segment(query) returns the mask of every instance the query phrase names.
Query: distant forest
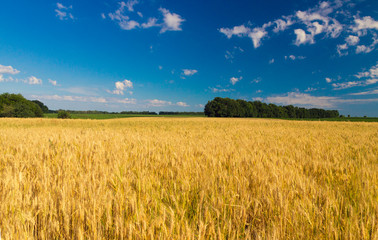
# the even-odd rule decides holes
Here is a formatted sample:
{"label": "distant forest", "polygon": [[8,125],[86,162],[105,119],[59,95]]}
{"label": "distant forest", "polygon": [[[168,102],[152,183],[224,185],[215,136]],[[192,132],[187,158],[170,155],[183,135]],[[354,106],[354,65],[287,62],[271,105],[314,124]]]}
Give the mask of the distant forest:
{"label": "distant forest", "polygon": [[209,117],[246,117],[269,118],[332,118],[339,117],[339,112],[336,110],[327,110],[315,108],[308,109],[304,108],[296,107],[292,105],[284,106],[278,106],[274,104],[268,104],[258,101],[246,101],[240,99],[236,100],[228,98],[223,98],[217,97],[210,101],[205,105],[205,115]]}

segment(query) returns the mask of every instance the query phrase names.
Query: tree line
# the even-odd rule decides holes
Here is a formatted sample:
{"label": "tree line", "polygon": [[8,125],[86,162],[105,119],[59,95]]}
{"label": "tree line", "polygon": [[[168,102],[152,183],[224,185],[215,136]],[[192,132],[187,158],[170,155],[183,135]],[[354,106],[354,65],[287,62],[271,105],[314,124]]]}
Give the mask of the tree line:
{"label": "tree line", "polygon": [[0,117],[17,117],[21,118],[34,117],[43,117],[43,114],[49,111],[47,107],[41,102],[37,100],[30,101],[26,99],[20,94],[13,94],[5,93],[0,95]]}
{"label": "tree line", "polygon": [[210,101],[206,105],[204,111],[206,116],[211,117],[246,117],[269,118],[330,118],[339,117],[339,112],[336,110],[327,110],[316,108],[307,109],[307,108],[296,107],[292,105],[282,106],[278,106],[274,104],[270,104],[264,103],[260,101],[247,101],[239,99],[236,100],[228,98],[223,98],[217,97]]}

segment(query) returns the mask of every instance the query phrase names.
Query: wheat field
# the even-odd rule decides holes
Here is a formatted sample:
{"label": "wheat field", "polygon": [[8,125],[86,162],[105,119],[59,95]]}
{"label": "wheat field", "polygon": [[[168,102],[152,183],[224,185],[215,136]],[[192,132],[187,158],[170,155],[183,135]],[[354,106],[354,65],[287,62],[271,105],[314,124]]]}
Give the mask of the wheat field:
{"label": "wheat field", "polygon": [[0,119],[0,229],[2,239],[378,239],[378,123],[317,122],[253,119],[166,118],[135,118],[110,120],[5,119]]}

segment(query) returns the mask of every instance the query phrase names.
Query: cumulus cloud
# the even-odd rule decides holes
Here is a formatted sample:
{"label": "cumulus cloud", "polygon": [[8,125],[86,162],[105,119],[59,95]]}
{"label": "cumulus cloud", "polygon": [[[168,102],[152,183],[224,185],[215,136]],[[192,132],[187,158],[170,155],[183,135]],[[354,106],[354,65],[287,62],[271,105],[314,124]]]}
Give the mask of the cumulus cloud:
{"label": "cumulus cloud", "polygon": [[189,105],[187,103],[183,102],[177,102],[176,105],[182,107],[189,107]]}
{"label": "cumulus cloud", "polygon": [[197,73],[198,71],[194,69],[183,69],[182,72],[183,70],[183,75],[187,76],[191,76]]}
{"label": "cumulus cloud", "polygon": [[233,86],[234,85],[238,82],[244,78],[242,76],[238,78],[236,77],[232,77],[230,78],[230,82]]}
{"label": "cumulus cloud", "polygon": [[348,45],[351,46],[357,45],[360,40],[358,36],[350,35],[345,39],[345,40]]}
{"label": "cumulus cloud", "polygon": [[248,36],[252,41],[255,48],[257,48],[261,45],[261,41],[267,34],[267,33],[264,26],[260,28],[258,27],[252,29],[243,25],[239,25],[241,26],[236,26],[232,28],[220,28],[219,31],[220,32],[226,35],[226,37],[230,39],[233,36],[244,37]]}
{"label": "cumulus cloud", "polygon": [[[114,12],[108,14],[109,18],[120,26],[121,29],[126,30],[132,30],[137,28],[141,28],[146,29],[154,27],[161,27],[160,33],[163,33],[167,31],[182,31],[181,25],[185,20],[179,15],[175,13],[171,13],[168,9],[163,8],[159,8],[159,11],[162,15],[163,19],[159,20],[157,17],[152,17],[148,18],[147,22],[141,23],[134,19],[130,19],[130,15],[134,10],[134,6],[140,2],[137,0],[129,0],[127,3],[123,2],[119,2],[119,8]],[[135,13],[140,17],[138,18],[143,18],[143,14],[140,12]],[[104,20],[106,15],[103,15]]]}
{"label": "cumulus cloud", "polygon": [[[265,23],[260,27],[251,27],[253,24],[244,25],[244,24],[228,28],[220,28],[218,32],[225,34],[229,39],[234,36],[241,37],[250,37],[255,48],[261,46],[262,40],[270,38],[272,32],[277,34],[287,30],[294,26],[294,33],[296,38],[293,43],[298,46],[306,44],[315,44],[315,37],[321,34],[323,35],[323,39],[328,38],[338,38],[345,28],[345,25],[339,22],[336,18],[337,16],[342,15],[341,11],[336,10],[343,6],[344,1],[335,0],[334,1],[322,2],[315,6],[304,11],[295,11],[292,15],[284,16],[275,20]],[[350,18],[345,21],[350,21]]]}
{"label": "cumulus cloud", "polygon": [[9,74],[14,75],[20,73],[20,71],[16,69],[15,69],[11,66],[6,66],[0,65],[0,74]]}
{"label": "cumulus cloud", "polygon": [[374,84],[378,82],[378,62],[376,65],[371,67],[368,71],[360,72],[355,75],[354,76],[359,79],[354,81],[349,81],[338,83],[333,83],[332,85],[335,90],[339,90],[358,86],[366,86]]}
{"label": "cumulus cloud", "polygon": [[278,19],[274,21],[275,26],[276,25],[273,30],[273,32],[277,33],[281,31],[285,31],[287,28],[293,24],[294,24],[294,23],[291,18],[292,17],[285,17],[284,15],[283,19]]}
{"label": "cumulus cloud", "polygon": [[71,12],[72,8],[72,5],[68,6],[68,7],[63,5],[63,4],[58,2],[56,5],[57,9],[55,9],[56,15],[60,20],[65,20],[72,19],[73,21],[74,17]]}
{"label": "cumulus cloud", "polygon": [[254,47],[254,48],[258,48],[261,44],[261,40],[267,35],[267,33],[264,28],[254,28],[249,34],[249,36],[252,40]]}
{"label": "cumulus cloud", "polygon": [[32,76],[28,78],[27,77],[26,83],[30,84],[31,85],[38,85],[42,84],[42,80],[37,78],[33,76]]}
{"label": "cumulus cloud", "polygon": [[269,64],[273,64],[275,61],[274,57],[273,60],[272,58],[269,62]]}
{"label": "cumulus cloud", "polygon": [[141,28],[148,28],[160,26],[162,24],[158,24],[157,22],[157,18],[149,18],[147,23],[143,23],[141,26],[143,27]]}
{"label": "cumulus cloud", "polygon": [[307,44],[305,43],[313,44],[314,42],[314,36],[310,34],[306,34],[306,32],[304,30],[300,29],[295,29],[294,32],[296,35],[295,45],[300,46],[298,45]]}
{"label": "cumulus cloud", "polygon": [[155,99],[151,100],[147,100],[148,105],[147,103],[147,105],[153,107],[159,107],[168,106],[172,105],[172,102],[163,100]]}
{"label": "cumulus cloud", "polygon": [[167,31],[182,31],[181,24],[186,20],[179,15],[175,13],[172,13],[168,10],[164,8],[160,8],[159,11],[162,13],[163,17],[163,23],[162,28],[160,32],[163,33]]}
{"label": "cumulus cloud", "polygon": [[368,16],[366,16],[361,19],[358,18],[354,20],[355,24],[352,28],[353,31],[357,33],[359,33],[359,35],[363,35],[362,30],[371,29],[373,29],[378,30],[378,21],[375,21],[372,17]]}
{"label": "cumulus cloud", "polygon": [[[128,3],[122,2],[119,3],[119,8],[113,13],[109,13],[108,15],[111,20],[117,22],[121,29],[126,30],[131,30],[135,28],[140,26],[141,25],[137,22],[133,20],[130,20],[129,16],[128,16],[124,13],[126,12],[125,9],[126,7],[129,11],[130,9],[130,5],[132,10],[133,10],[133,6],[138,2],[136,1],[129,1]],[[132,2],[133,2],[133,4],[129,3]]]}
{"label": "cumulus cloud", "polygon": [[125,90],[132,88],[133,88],[133,83],[129,80],[125,79],[124,81],[117,81],[115,84],[115,89],[112,91],[107,90],[107,92],[112,94],[119,95],[123,95]]}
{"label": "cumulus cloud", "polygon": [[251,29],[247,27],[244,26],[246,25],[239,25],[241,26],[236,26],[232,28],[220,28],[219,31],[224,34],[230,39],[233,35],[239,36],[239,37],[243,36],[247,34],[251,31]]}
{"label": "cumulus cloud", "polygon": [[331,83],[332,81],[332,79],[327,77],[325,79],[327,83]]}
{"label": "cumulus cloud", "polygon": [[372,41],[370,45],[366,45],[360,44],[362,45],[357,45],[360,41],[360,37],[358,36],[350,35],[345,39],[345,43],[343,44],[337,45],[337,51],[340,56],[343,56],[348,55],[348,49],[353,46],[356,46],[356,51],[355,49],[356,54],[363,53],[369,53],[373,51],[378,43],[378,37],[376,33],[373,33]]}

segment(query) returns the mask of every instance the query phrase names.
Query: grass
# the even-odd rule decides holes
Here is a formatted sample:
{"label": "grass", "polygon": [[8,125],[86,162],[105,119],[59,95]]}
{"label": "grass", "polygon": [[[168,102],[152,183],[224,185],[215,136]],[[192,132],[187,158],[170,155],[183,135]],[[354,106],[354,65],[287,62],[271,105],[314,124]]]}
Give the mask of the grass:
{"label": "grass", "polygon": [[289,121],[267,119],[160,118],[129,118],[102,121],[46,119],[0,119],[0,228],[3,239],[278,239],[378,239],[378,123],[352,122]]}

